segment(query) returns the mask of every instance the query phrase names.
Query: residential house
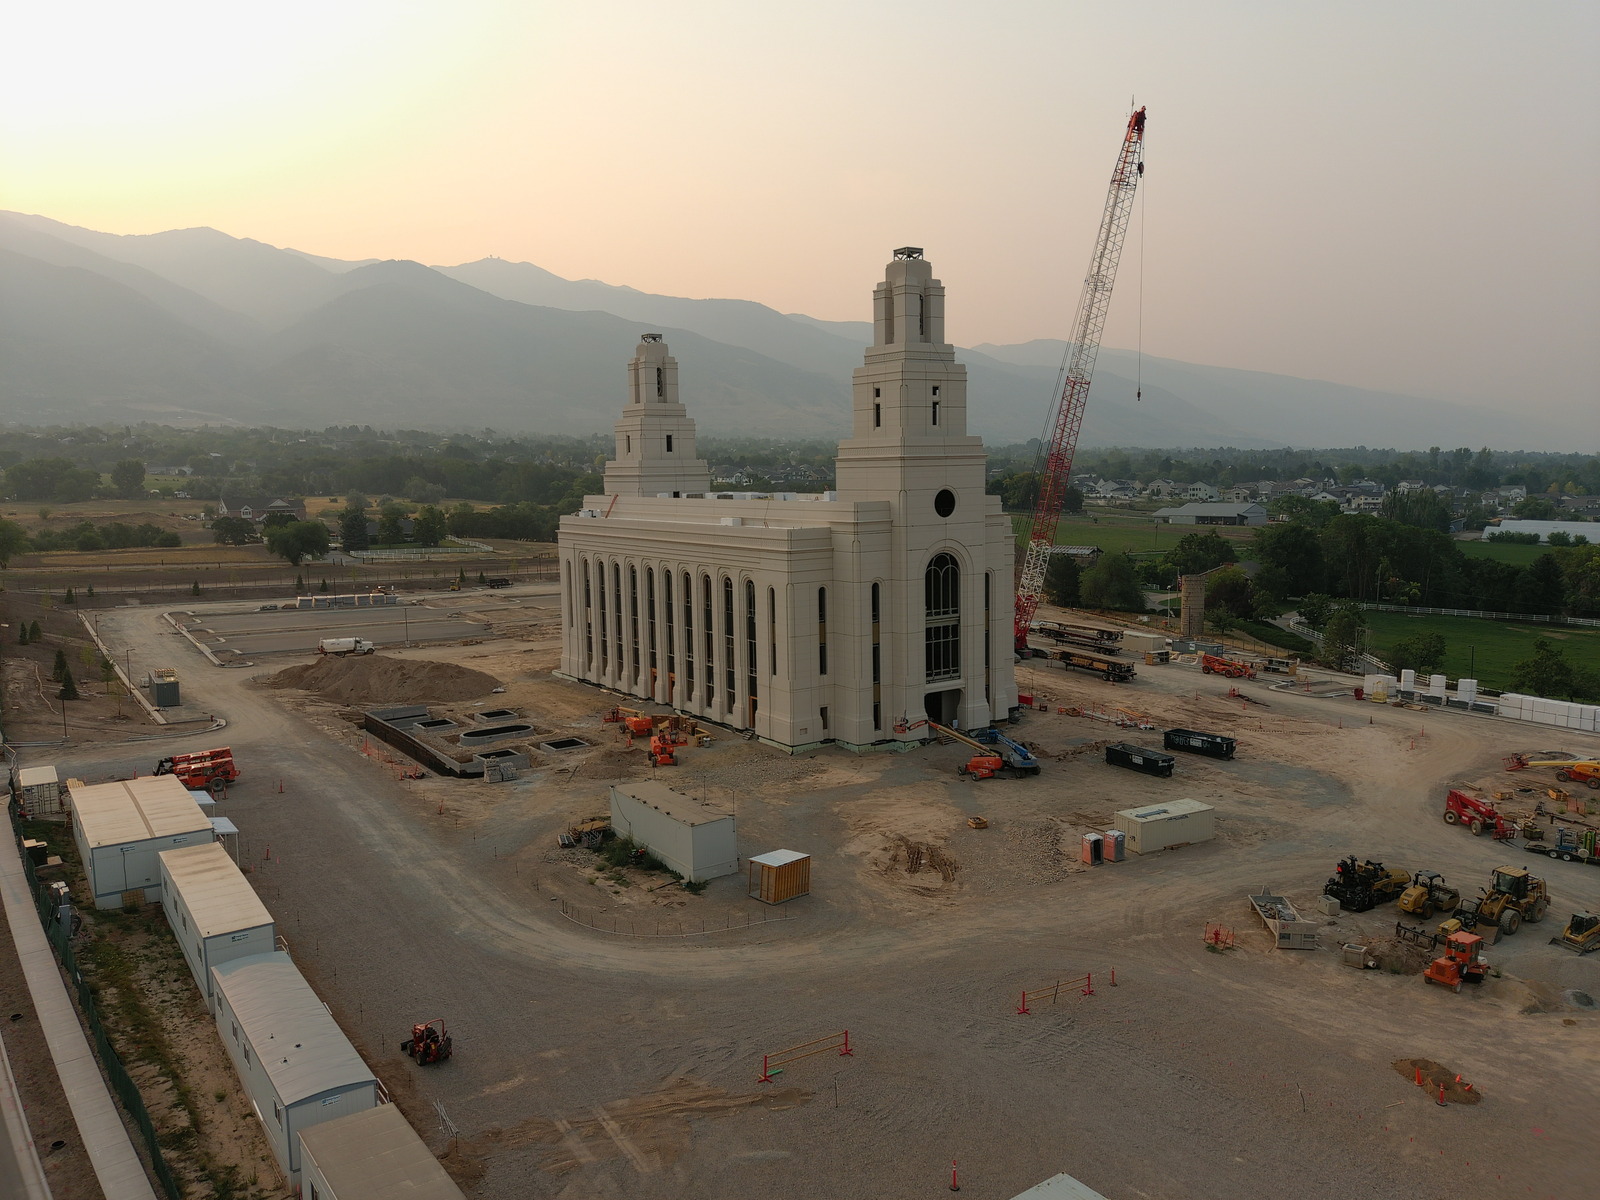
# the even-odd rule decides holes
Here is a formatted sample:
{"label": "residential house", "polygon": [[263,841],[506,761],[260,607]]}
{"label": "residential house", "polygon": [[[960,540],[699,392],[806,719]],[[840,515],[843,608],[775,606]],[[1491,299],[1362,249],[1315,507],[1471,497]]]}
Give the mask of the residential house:
{"label": "residential house", "polygon": [[1182,490],[1180,486],[1170,479],[1159,479],[1151,481],[1145,488],[1144,492],[1148,497],[1156,499],[1167,499],[1177,497]]}
{"label": "residential house", "polygon": [[1238,485],[1221,490],[1220,499],[1227,502],[1236,503],[1247,503],[1255,499],[1254,489],[1249,485]]}
{"label": "residential house", "polygon": [[1187,486],[1182,493],[1183,498],[1194,501],[1207,502],[1216,502],[1221,498],[1217,489],[1211,485],[1203,482],[1196,482]]}

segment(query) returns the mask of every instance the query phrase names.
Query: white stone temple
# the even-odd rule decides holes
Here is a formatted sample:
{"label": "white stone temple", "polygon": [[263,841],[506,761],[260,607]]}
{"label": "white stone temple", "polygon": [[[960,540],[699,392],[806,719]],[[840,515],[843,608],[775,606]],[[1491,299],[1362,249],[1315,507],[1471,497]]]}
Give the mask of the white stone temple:
{"label": "white stone temple", "polygon": [[740,729],[790,749],[832,741],[856,747],[927,737],[924,719],[970,728],[1006,718],[1016,702],[1012,641],[1014,540],[999,498],[984,494],[986,456],[980,439],[967,433],[966,373],[944,336],[944,290],[918,248],[899,249],[873,293],[875,339],[853,376],[853,431],[838,447],[836,491],[819,495],[715,492],[695,445],[695,426],[679,396],[678,366],[658,334],[645,334],[629,367],[629,389],[604,490],[560,523],[562,674]]}

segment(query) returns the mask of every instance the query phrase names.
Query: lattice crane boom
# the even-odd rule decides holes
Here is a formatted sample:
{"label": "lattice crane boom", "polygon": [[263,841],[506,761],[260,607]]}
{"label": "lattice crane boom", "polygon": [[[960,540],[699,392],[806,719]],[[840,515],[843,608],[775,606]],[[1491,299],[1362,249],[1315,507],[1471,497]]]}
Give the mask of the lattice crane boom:
{"label": "lattice crane boom", "polygon": [[1104,212],[1074,319],[1072,341],[1063,367],[1060,397],[1051,422],[1050,439],[1039,475],[1039,488],[1029,538],[1016,593],[1015,645],[1024,652],[1032,619],[1042,599],[1043,584],[1052,551],[1120,257],[1132,211],[1133,198],[1143,170],[1145,109],[1141,107],[1129,119],[1108,190]]}

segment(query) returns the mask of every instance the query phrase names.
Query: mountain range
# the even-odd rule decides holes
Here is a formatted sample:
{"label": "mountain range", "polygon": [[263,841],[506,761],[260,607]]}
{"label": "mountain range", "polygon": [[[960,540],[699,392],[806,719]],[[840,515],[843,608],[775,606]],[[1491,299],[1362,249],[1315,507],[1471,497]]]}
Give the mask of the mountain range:
{"label": "mountain range", "polygon": [[[662,332],[679,362],[683,396],[703,431],[791,437],[837,437],[848,428],[849,380],[871,335],[868,323],[823,321],[744,300],[678,298],[590,280],[569,280],[529,264],[495,258],[436,268],[409,261],[338,261],[198,227],[143,236],[107,234],[32,215],[0,212],[0,417],[26,423],[137,421],[322,427],[331,424],[583,434],[605,431],[622,404],[626,364],[642,331]],[[1181,362],[1103,349],[1081,437],[1084,446],[1491,446],[1508,449],[1561,448],[1569,437],[1525,417],[1312,380]],[[1042,340],[958,349],[969,374],[969,425],[992,445],[1039,436],[1052,403],[1065,342]]]}

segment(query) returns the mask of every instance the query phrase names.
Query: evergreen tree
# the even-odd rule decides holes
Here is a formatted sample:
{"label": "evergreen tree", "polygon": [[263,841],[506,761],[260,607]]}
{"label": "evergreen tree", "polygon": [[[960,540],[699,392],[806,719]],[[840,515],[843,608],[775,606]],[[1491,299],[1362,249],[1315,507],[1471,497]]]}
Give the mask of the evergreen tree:
{"label": "evergreen tree", "polygon": [[58,699],[65,701],[74,701],[80,698],[75,682],[69,671],[64,675],[61,688],[58,693]]}
{"label": "evergreen tree", "polygon": [[1090,570],[1082,575],[1080,587],[1081,602],[1085,608],[1111,609],[1140,612],[1145,608],[1144,595],[1131,559],[1125,553],[1105,553]]}
{"label": "evergreen tree", "polygon": [[477,577],[477,584],[487,586],[487,580],[484,572],[480,570]]}
{"label": "evergreen tree", "polygon": [[63,601],[67,604],[75,604],[76,602],[73,588],[69,585],[66,589]]}
{"label": "evergreen tree", "polygon": [[64,650],[58,648],[54,661],[51,674],[52,681],[61,682],[69,675],[69,669]]}
{"label": "evergreen tree", "polygon": [[328,593],[330,590],[330,586],[327,578],[323,577],[320,581],[318,591],[322,593]]}
{"label": "evergreen tree", "polygon": [[1080,601],[1081,570],[1077,561],[1068,554],[1056,553],[1050,558],[1043,584],[1043,594],[1050,603],[1060,607],[1076,607]]}
{"label": "evergreen tree", "polygon": [[297,595],[303,594],[306,590],[305,584],[302,575],[297,573],[294,583],[294,590]]}
{"label": "evergreen tree", "polygon": [[364,504],[360,507],[352,505],[343,510],[339,517],[339,525],[342,548],[348,552],[368,549],[370,544],[367,525],[368,520]]}
{"label": "evergreen tree", "polygon": [[95,591],[94,586],[91,584],[86,587],[86,594],[88,598],[93,599],[95,596]]}
{"label": "evergreen tree", "polygon": [[29,631],[29,643],[38,643],[42,638],[41,628],[38,621],[34,620],[31,624]]}
{"label": "evergreen tree", "polygon": [[202,594],[198,580],[193,580],[191,588],[191,595],[198,596]]}

